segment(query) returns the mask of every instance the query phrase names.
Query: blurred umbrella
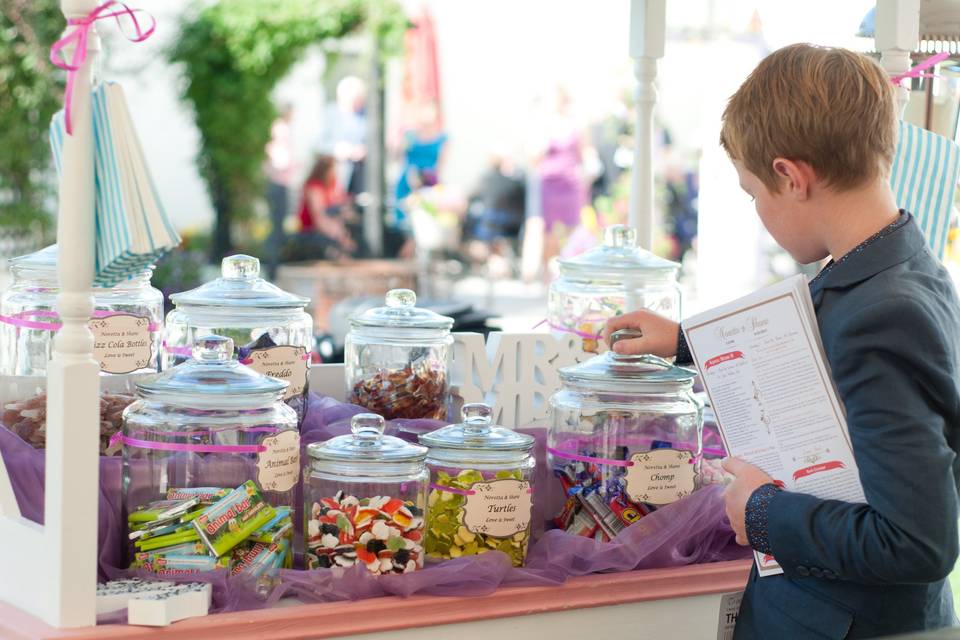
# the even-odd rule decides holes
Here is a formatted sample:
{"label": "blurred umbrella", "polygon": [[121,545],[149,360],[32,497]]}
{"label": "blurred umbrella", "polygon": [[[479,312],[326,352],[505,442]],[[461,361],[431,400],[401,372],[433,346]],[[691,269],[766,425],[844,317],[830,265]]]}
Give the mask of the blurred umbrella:
{"label": "blurred umbrella", "polygon": [[440,83],[436,42],[436,35],[434,22],[428,7],[424,5],[417,17],[412,20],[413,27],[407,31],[405,37],[405,57],[402,93],[404,124],[411,125],[417,122],[419,110],[425,105],[435,105],[438,125],[442,127],[442,117]]}

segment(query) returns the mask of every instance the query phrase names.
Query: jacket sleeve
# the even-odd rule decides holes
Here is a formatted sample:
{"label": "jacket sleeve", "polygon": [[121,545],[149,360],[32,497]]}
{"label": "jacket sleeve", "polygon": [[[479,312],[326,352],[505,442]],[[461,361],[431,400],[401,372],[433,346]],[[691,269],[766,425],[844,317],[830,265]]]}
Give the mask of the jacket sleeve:
{"label": "jacket sleeve", "polygon": [[682,329],[678,327],[678,332],[676,354],[675,363],[678,365],[693,365],[693,359],[689,347]]}
{"label": "jacket sleeve", "polygon": [[859,310],[845,319],[826,348],[843,405],[867,504],[854,504],[791,492],[778,492],[767,505],[770,548],[787,575],[819,575],[869,585],[933,582],[948,576],[958,555],[957,487],[953,469],[955,454],[947,442],[947,431],[960,427],[951,423],[958,410],[956,347],[955,323],[945,318],[943,309],[911,299],[891,298]]}

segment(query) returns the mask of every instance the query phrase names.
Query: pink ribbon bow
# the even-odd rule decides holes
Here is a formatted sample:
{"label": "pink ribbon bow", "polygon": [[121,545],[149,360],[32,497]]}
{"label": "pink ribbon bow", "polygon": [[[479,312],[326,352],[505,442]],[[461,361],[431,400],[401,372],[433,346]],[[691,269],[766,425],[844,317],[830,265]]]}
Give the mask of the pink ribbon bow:
{"label": "pink ribbon bow", "polygon": [[[51,46],[50,57],[51,63],[68,72],[64,96],[66,133],[72,136],[72,96],[76,75],[86,60],[89,30],[96,20],[115,17],[122,32],[123,26],[120,18],[125,15],[129,16],[137,33],[134,37],[124,34],[130,42],[142,42],[153,34],[157,23],[151,15],[139,9],[132,9],[114,0],[109,0],[95,9],[85,17],[67,19],[67,25],[77,27]],[[141,27],[136,15],[138,11],[150,18],[150,27],[144,31]],[[71,44],[76,44],[70,61],[66,60],[63,50]],[[121,9],[107,12],[112,6],[120,4]]]}
{"label": "pink ribbon bow", "polygon": [[891,80],[894,84],[899,86],[902,81],[911,78],[925,78],[934,77],[933,74],[922,73],[926,70],[934,66],[938,63],[950,57],[950,52],[942,52],[932,56],[901,74],[891,76]]}

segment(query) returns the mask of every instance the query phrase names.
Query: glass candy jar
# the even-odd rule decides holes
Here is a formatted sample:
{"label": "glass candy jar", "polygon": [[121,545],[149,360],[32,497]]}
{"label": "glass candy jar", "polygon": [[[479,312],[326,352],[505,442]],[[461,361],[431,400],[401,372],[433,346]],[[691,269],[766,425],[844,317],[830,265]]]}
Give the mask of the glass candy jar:
{"label": "glass candy jar", "polygon": [[603,245],[575,257],[559,261],[560,276],[551,283],[548,296],[548,322],[552,332],[560,336],[572,334],[581,338],[584,351],[595,353],[600,349],[599,335],[608,319],[626,312],[641,309],[648,309],[676,321],[681,319],[681,298],[677,275],[680,265],[657,256],[639,247],[635,229],[622,225],[613,225],[605,229]]}
{"label": "glass candy jar", "polygon": [[483,553],[492,550],[502,551],[510,557],[514,566],[523,566],[529,542],[535,462],[532,452],[534,437],[492,424],[492,410],[487,404],[475,403],[463,406],[463,423],[448,426],[420,436],[420,442],[430,447],[427,461],[431,477],[427,516],[426,547],[428,559],[439,560]]}
{"label": "glass candy jar", "polygon": [[[57,269],[57,246],[53,245],[38,252],[13,259],[9,261],[13,282],[0,298],[0,375],[23,376],[45,376],[47,364],[52,357],[54,336],[60,325],[56,307],[56,299],[59,292]],[[163,322],[163,295],[150,285],[152,268],[143,271],[133,278],[109,288],[93,288],[95,311],[89,325],[94,335],[94,356],[104,374],[121,374],[157,372]]]}
{"label": "glass candy jar", "polygon": [[407,573],[423,567],[423,545],[424,515],[428,477],[424,461],[428,449],[384,434],[385,422],[381,416],[367,413],[354,416],[351,423],[351,434],[336,437],[322,443],[314,443],[307,446],[308,464],[304,471],[305,555],[308,568],[349,567],[361,563],[374,575]]}
{"label": "glass candy jar", "polygon": [[[656,356],[623,356],[611,350],[575,366],[559,369],[562,388],[550,398],[553,417],[548,439],[548,461],[566,496],[565,506],[554,520],[554,525],[569,532],[606,541],[653,510],[680,499],[701,487],[702,405],[691,390],[696,372],[675,366]],[[611,343],[637,336],[631,329],[613,333]]]}
{"label": "glass candy jar", "polygon": [[445,419],[448,390],[448,367],[453,341],[450,331],[453,319],[416,306],[416,293],[406,289],[395,289],[386,294],[386,306],[369,310],[350,319],[351,328],[345,341],[345,370],[349,401],[381,415],[386,419]]}
{"label": "glass candy jar", "polygon": [[199,339],[193,350],[193,358],[147,382],[137,383],[139,399],[125,410],[122,436],[124,469],[123,478],[124,502],[128,515],[157,500],[171,499],[197,488],[234,489],[251,480],[263,498],[274,507],[294,507],[296,486],[300,476],[300,447],[296,412],[282,401],[286,383],[260,374],[233,359],[233,340],[219,336],[208,336]]}
{"label": "glass candy jar", "polygon": [[288,382],[284,399],[295,409],[302,421],[308,387],[308,368],[314,344],[313,320],[304,310],[310,300],[284,291],[260,277],[260,264],[257,258],[245,255],[235,255],[222,259],[221,277],[192,290],[169,296],[176,307],[168,314],[163,343],[162,368],[167,369],[178,364],[191,355],[191,346],[198,337],[213,334],[233,338],[238,359],[258,372]]}

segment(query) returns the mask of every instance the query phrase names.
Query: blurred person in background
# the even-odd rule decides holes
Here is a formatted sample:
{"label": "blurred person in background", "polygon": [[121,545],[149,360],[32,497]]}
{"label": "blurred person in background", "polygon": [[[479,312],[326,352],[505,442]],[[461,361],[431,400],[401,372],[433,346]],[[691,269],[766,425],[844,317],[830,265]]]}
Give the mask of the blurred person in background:
{"label": "blurred person in background", "polygon": [[348,208],[348,199],[337,178],[336,161],[332,155],[319,155],[305,182],[298,214],[300,226],[300,236],[297,240],[298,259],[331,259],[349,256],[356,251],[357,246],[350,234],[345,218]]}
{"label": "blurred person in background", "polygon": [[590,136],[599,166],[595,177],[590,186],[590,202],[599,197],[610,195],[619,177],[624,170],[624,154],[632,154],[629,123],[628,122],[629,114],[624,100],[621,96],[615,100],[605,115],[594,121],[590,128]]}
{"label": "blurred person in background", "polygon": [[265,148],[266,155],[264,169],[267,179],[267,200],[270,217],[271,228],[266,247],[266,267],[271,278],[275,277],[280,251],[285,241],[284,222],[289,212],[289,193],[294,183],[297,168],[292,140],[291,125],[293,114],[293,105],[285,102],[280,109],[280,114],[274,121],[271,127],[271,137]]}
{"label": "blurred person in background", "polygon": [[583,134],[571,114],[571,103],[569,95],[563,87],[557,87],[554,96],[553,112],[547,119],[540,152],[535,158],[540,187],[540,205],[542,213],[544,233],[543,259],[546,263],[558,254],[571,230],[579,224],[581,211],[586,202],[586,192],[583,167],[584,149]]}
{"label": "blurred person in background", "polygon": [[367,153],[366,84],[357,76],[347,76],[339,81],[336,90],[336,102],[327,106],[324,112],[320,135],[316,147],[318,154],[332,155],[336,162],[337,181],[344,191],[346,197],[353,203],[359,195],[365,191],[365,164]]}
{"label": "blurred person in background", "polygon": [[448,136],[442,129],[438,116],[437,106],[432,103],[426,103],[419,108],[415,126],[404,134],[402,152],[403,163],[395,191],[395,203],[393,219],[387,230],[388,255],[395,254],[403,258],[410,257],[415,250],[409,230],[410,226],[403,200],[416,190],[437,185],[440,181],[441,170],[447,151]]}
{"label": "blurred person in background", "polygon": [[498,152],[493,154],[487,169],[481,177],[475,191],[471,194],[465,236],[469,240],[468,251],[473,262],[482,262],[494,255],[516,254],[519,250],[518,243],[526,212],[526,177],[507,153]]}

